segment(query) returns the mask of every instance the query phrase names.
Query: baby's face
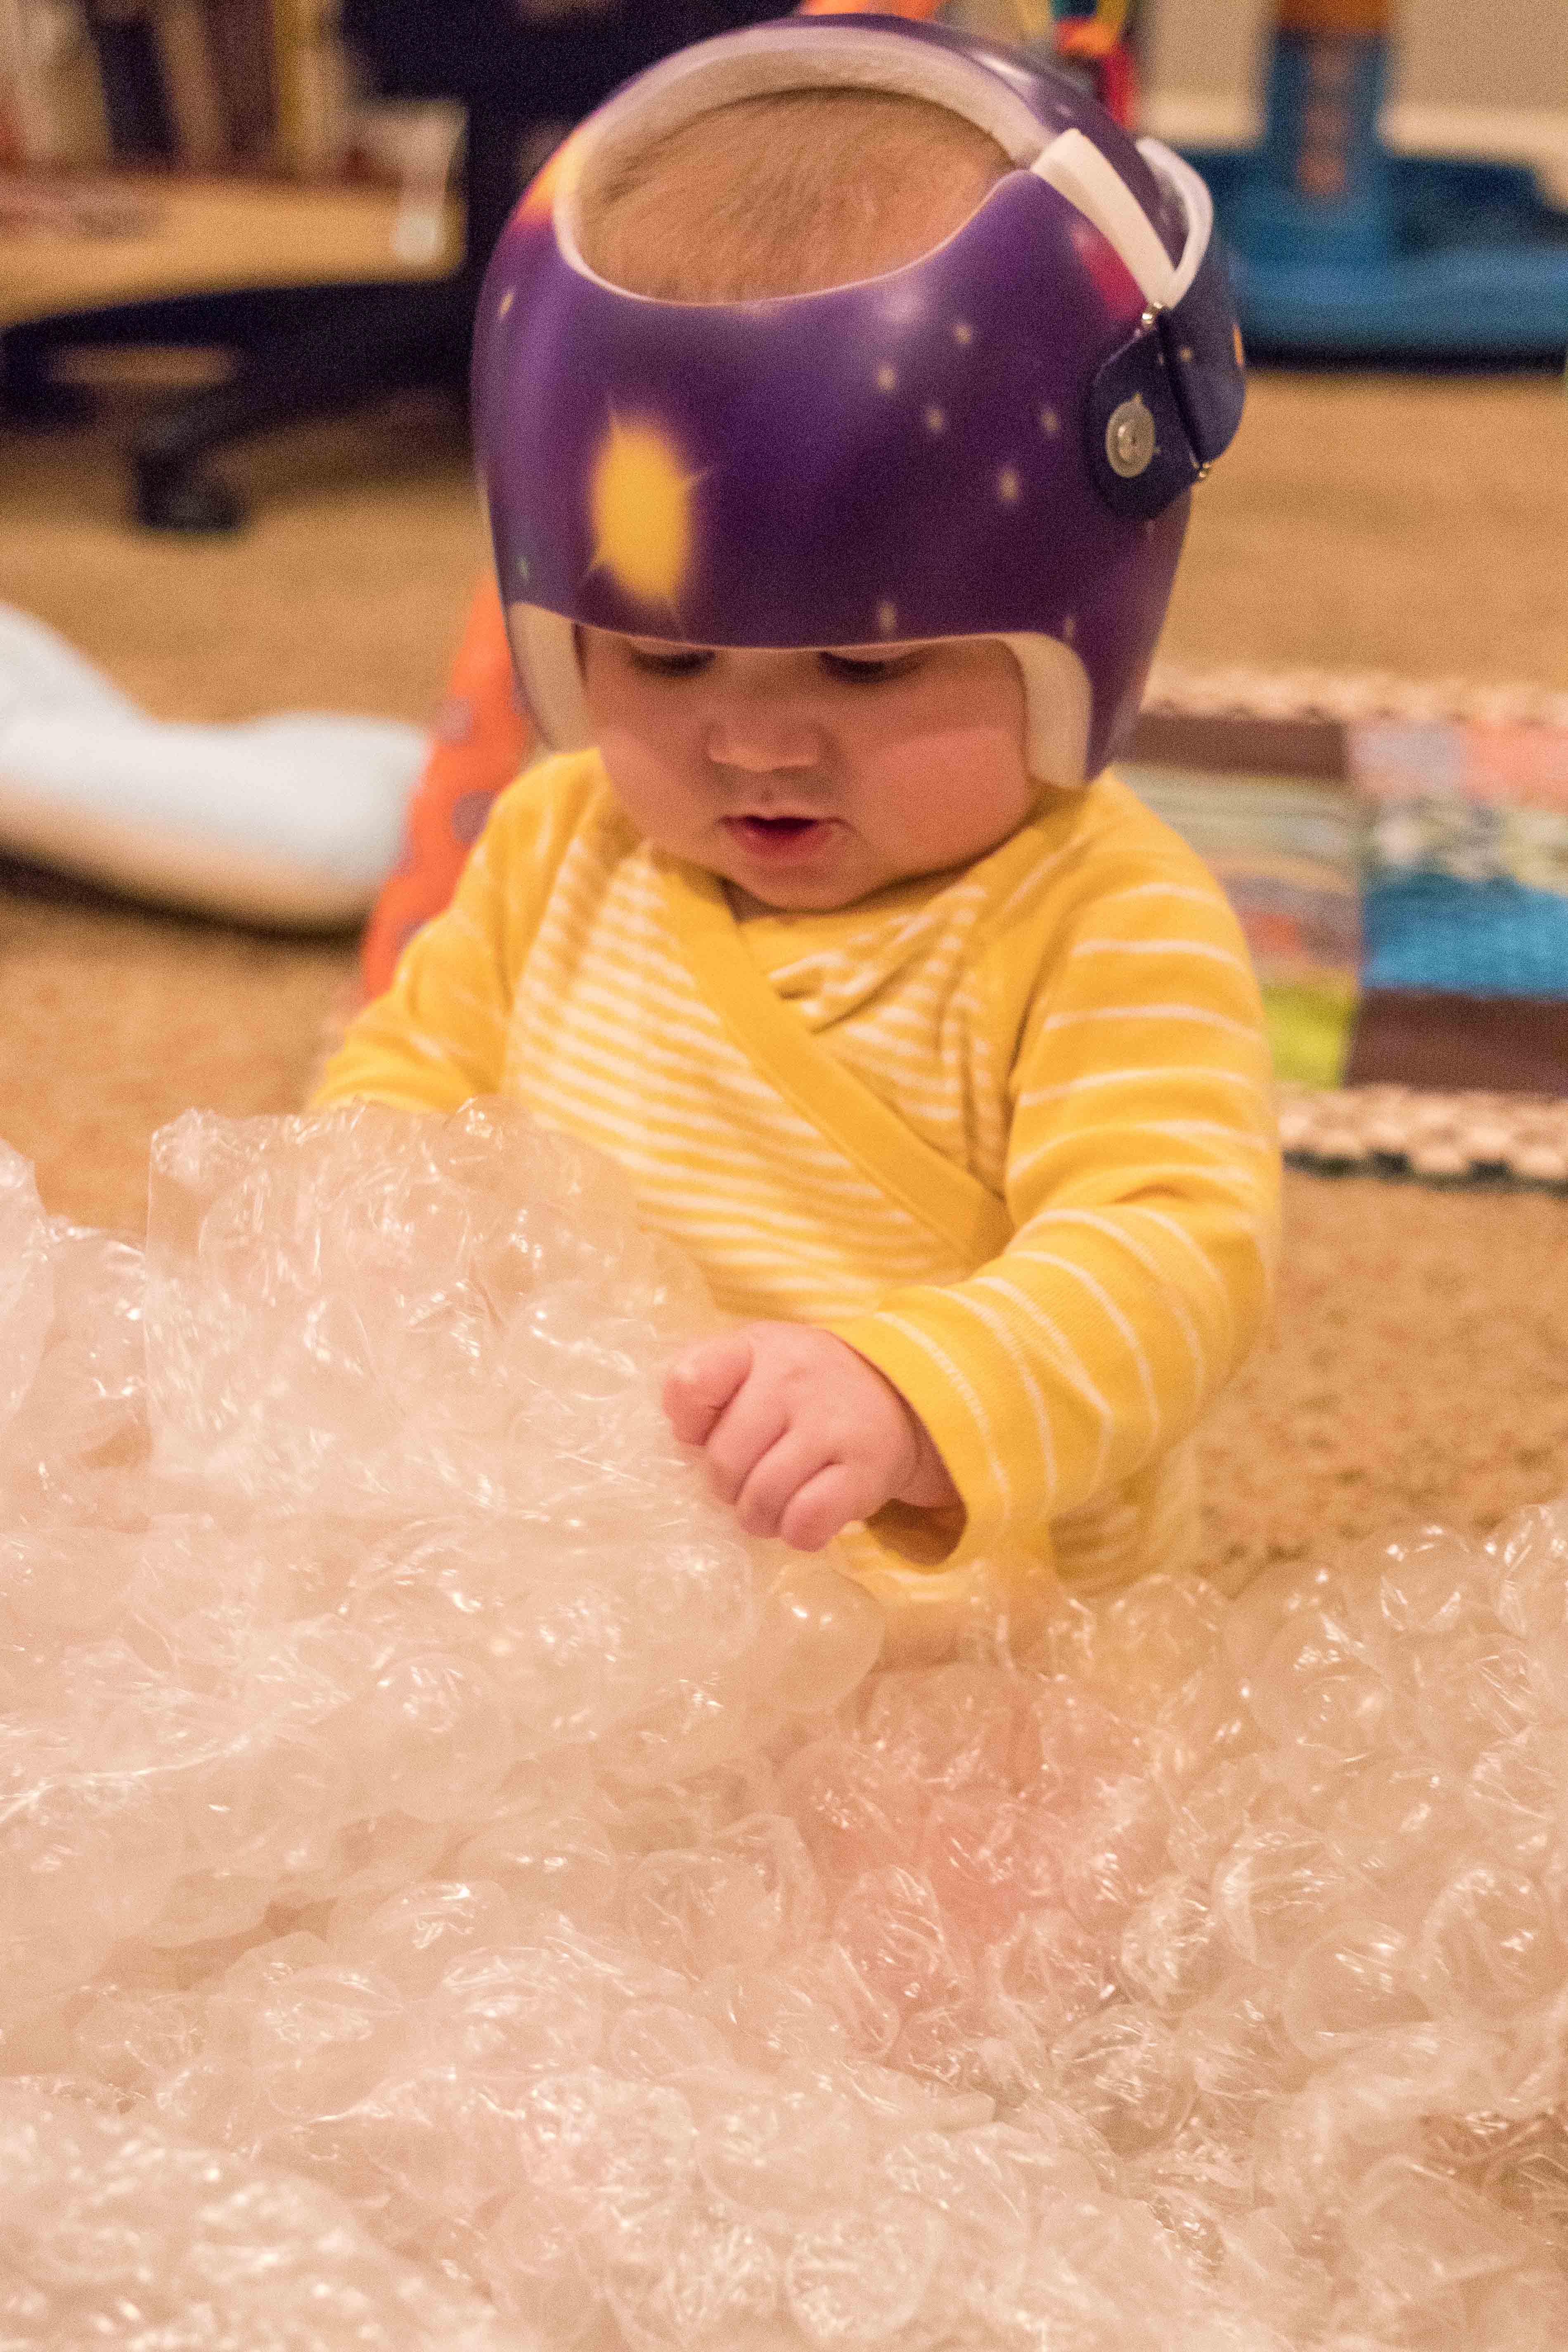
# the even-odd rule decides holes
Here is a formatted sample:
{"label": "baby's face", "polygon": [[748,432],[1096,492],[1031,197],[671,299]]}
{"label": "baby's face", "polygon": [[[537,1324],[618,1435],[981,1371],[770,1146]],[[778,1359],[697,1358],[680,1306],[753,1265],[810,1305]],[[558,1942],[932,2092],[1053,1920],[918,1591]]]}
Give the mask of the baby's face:
{"label": "baby's face", "polygon": [[584,629],[580,639],[584,693],[596,740],[616,795],[645,838],[674,856],[713,872],[770,908],[823,910],[847,906],[889,883],[963,865],[998,845],[1026,818],[1036,793],[1024,761],[1025,700],[1022,676],[1011,653],[996,640],[959,640],[834,651],[690,648]]}

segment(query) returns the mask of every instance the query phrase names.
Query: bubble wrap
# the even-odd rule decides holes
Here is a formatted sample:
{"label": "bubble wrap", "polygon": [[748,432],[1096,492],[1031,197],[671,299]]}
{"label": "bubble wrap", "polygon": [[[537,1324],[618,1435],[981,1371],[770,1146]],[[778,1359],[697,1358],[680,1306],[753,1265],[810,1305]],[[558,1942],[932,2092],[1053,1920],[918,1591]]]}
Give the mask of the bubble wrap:
{"label": "bubble wrap", "polygon": [[831,1564],[742,1538],[658,1409],[662,1364],[717,1319],[692,1269],[639,1225],[617,1175],[508,1107],[482,1102],[450,1121],[371,1109],[247,1123],[189,1115],[155,1139],[146,1250],[45,1219],[23,1163],[0,1149],[0,2345],[5,2352],[1110,2352],[1157,2342],[1164,2352],[1558,2352],[1568,2336],[1568,1504],[1525,1509],[1485,1545],[1438,1531],[1262,1580],[1238,1600],[1163,1576],[1092,1601],[1047,1587],[1024,1630],[976,1622],[957,1655],[922,1666],[885,1663],[877,1606]]}

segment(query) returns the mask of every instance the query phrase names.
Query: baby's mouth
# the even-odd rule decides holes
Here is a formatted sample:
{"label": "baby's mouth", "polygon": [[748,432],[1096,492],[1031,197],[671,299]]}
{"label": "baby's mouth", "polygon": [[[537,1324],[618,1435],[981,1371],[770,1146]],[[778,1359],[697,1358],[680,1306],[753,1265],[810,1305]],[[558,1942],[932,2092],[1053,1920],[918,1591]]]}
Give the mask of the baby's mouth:
{"label": "baby's mouth", "polygon": [[832,820],[802,813],[744,812],[723,819],[724,826],[752,852],[777,855],[812,844],[828,832]]}

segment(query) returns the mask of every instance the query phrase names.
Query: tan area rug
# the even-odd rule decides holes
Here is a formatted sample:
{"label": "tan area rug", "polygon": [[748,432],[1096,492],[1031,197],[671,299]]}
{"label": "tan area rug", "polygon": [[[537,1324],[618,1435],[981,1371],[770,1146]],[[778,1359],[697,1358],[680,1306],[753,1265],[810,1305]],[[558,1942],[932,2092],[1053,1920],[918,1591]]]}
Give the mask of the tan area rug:
{"label": "tan area rug", "polygon": [[[1439,1517],[1471,1529],[1568,1487],[1568,1201],[1547,1192],[1431,1189],[1406,1181],[1290,1172],[1281,1290],[1273,1330],[1212,1422],[1204,1440],[1211,1546],[1217,1559],[1255,1566]],[[236,457],[226,468],[256,503],[252,527],[232,541],[158,541],[128,529],[115,445],[129,418],[126,393],[100,430],[1,444],[0,597],[47,621],[150,709],[172,718],[228,718],[295,706],[427,719],[437,697],[484,551],[459,422],[446,407],[412,399],[343,425],[294,432]],[[1165,647],[1172,659],[1209,670],[1232,663],[1568,688],[1560,552],[1568,542],[1568,404],[1548,379],[1262,378],[1236,446],[1200,494]],[[0,895],[0,1135],[36,1161],[50,1209],[85,1222],[136,1230],[143,1213],[147,1138],[189,1104],[248,1115],[292,1109],[353,979],[353,942],[275,940],[15,884]]]}

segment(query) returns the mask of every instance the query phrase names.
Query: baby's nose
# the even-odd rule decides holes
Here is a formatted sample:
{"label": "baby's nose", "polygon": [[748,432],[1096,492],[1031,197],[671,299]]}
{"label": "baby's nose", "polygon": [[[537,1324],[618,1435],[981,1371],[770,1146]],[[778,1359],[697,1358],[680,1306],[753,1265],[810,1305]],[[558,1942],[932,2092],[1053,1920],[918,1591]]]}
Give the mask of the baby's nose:
{"label": "baby's nose", "polygon": [[814,768],[822,761],[823,745],[820,729],[805,714],[784,706],[748,699],[726,706],[714,714],[709,725],[706,750],[712,763],[754,774]]}

